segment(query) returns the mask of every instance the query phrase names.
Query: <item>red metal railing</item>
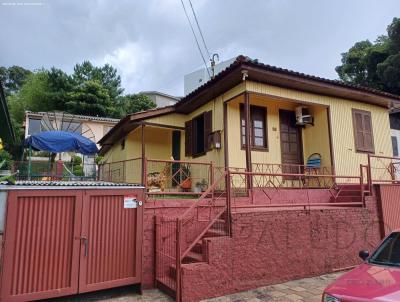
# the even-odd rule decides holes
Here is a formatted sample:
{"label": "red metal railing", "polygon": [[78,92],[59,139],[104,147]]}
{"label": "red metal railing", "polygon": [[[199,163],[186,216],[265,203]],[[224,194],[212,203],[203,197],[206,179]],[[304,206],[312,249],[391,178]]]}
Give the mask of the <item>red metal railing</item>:
{"label": "red metal railing", "polygon": [[[361,176],[320,175],[301,173],[277,173],[273,172],[269,173],[247,172],[230,172],[231,202],[233,207],[239,208],[244,207],[279,207],[300,206],[306,208],[310,208],[313,206],[362,206],[364,199],[363,192],[365,186]],[[342,195],[344,185],[338,184],[338,180],[347,185],[354,186],[354,190],[359,190],[360,194],[355,198],[347,198],[351,201],[342,202],[341,199],[346,199]],[[297,185],[290,188],[298,190],[288,190],[286,186],[278,186],[285,179],[292,179],[297,181]],[[318,186],[312,186],[306,185],[312,181]],[[324,202],[319,201],[324,200]]]}
{"label": "red metal railing", "polygon": [[400,183],[400,158],[383,156],[374,155],[368,154],[368,170],[370,182],[370,185],[377,183]]}
{"label": "red metal railing", "polygon": [[118,161],[107,163],[99,164],[98,171],[98,179],[104,181],[116,182],[125,183],[131,183],[142,184],[142,158],[133,158],[133,159]]}
{"label": "red metal railing", "polygon": [[212,162],[181,161],[173,160],[147,159],[145,172],[146,178],[146,184],[148,189],[148,193],[152,195],[166,195],[170,194],[193,195],[200,195],[209,188],[209,187],[213,182],[214,170]]}
{"label": "red metal railing", "polygon": [[[209,237],[229,236],[231,234],[230,221],[229,188],[227,191],[226,182],[227,173],[224,171],[220,177],[214,181],[193,205],[186,210],[180,217],[174,217],[156,216],[156,284],[161,287],[167,290],[171,290],[175,293],[177,302],[180,301],[181,287],[180,289],[181,271],[181,266],[185,263],[187,255],[194,249],[196,245],[204,236]],[[212,233],[210,230],[212,226]]]}
{"label": "red metal railing", "polygon": [[[292,164],[280,164],[258,163],[252,163],[252,172],[257,173],[269,173],[274,174],[269,177],[262,179],[269,183],[273,183],[277,187],[286,187],[290,188],[303,187],[304,185],[316,187],[325,187],[332,184],[331,179],[324,177],[317,177],[323,175],[335,175],[333,166],[324,166],[317,168],[311,168],[306,165]],[[279,177],[279,174],[296,174],[302,176],[296,177]],[[305,178],[301,175],[310,175]]]}

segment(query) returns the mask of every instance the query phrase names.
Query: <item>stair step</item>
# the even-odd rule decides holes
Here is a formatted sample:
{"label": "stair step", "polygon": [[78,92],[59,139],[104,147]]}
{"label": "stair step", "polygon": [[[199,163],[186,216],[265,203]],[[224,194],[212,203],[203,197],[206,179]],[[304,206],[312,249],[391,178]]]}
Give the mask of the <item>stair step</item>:
{"label": "stair step", "polygon": [[201,254],[203,253],[203,248],[204,246],[202,240],[199,240],[192,249],[193,252]]}
{"label": "stair step", "polygon": [[184,264],[192,263],[197,262],[204,262],[204,258],[203,254],[190,251],[184,258],[182,262]]}
{"label": "stair step", "polygon": [[176,298],[176,281],[175,279],[170,277],[171,276],[165,276],[161,278],[156,278],[156,287],[166,294],[172,297],[172,298]]}
{"label": "stair step", "polygon": [[170,265],[169,270],[169,275],[172,279],[176,280],[176,266],[177,265],[174,264]]}
{"label": "stair step", "polygon": [[339,196],[361,196],[361,191],[359,190],[343,190],[339,192]]}
{"label": "stair step", "polygon": [[224,230],[216,229],[212,229],[212,228],[208,230],[203,237],[204,238],[212,237],[216,237],[227,236],[227,232]]}

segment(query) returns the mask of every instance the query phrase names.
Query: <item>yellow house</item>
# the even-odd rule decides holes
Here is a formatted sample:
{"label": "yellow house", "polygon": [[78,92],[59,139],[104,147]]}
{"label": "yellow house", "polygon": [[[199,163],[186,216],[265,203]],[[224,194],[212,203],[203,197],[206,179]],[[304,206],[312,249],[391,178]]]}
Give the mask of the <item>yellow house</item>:
{"label": "yellow house", "polygon": [[[190,164],[192,177],[198,182],[212,182],[216,170],[229,168],[236,171],[247,171],[255,173],[277,173],[278,186],[283,184],[282,179],[299,179],[312,161],[317,166],[313,171],[317,174],[343,176],[338,182],[354,182],[348,177],[360,175],[360,165],[367,165],[367,154],[392,157],[388,110],[400,101],[400,97],[376,90],[303,74],[263,64],[240,55],[228,68],[172,106],[147,111],[129,115],[124,118],[99,141],[106,166],[104,174],[132,182],[142,182],[154,173],[161,173],[168,164],[174,175],[174,164],[178,161],[181,165]],[[172,180],[170,186],[179,185],[181,180]],[[172,156],[175,162],[169,162]]]}

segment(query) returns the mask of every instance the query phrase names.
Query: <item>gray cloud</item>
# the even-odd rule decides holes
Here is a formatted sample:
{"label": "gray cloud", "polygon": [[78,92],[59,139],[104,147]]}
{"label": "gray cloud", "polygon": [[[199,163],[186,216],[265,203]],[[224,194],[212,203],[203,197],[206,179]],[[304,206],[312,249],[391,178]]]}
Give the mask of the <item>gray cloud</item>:
{"label": "gray cloud", "polygon": [[[126,92],[136,92],[142,90],[158,90],[176,95],[183,95],[183,75],[203,65],[186,20],[179,0],[122,0],[118,1],[94,0],[79,1],[41,0],[0,0],[0,66],[19,65],[31,69],[55,66],[71,72],[74,64],[87,59],[99,64],[108,62],[117,67],[121,75]],[[372,40],[385,31],[398,9],[398,1],[352,0],[322,1],[310,0],[255,0],[249,1],[229,0],[192,0],[204,33],[210,52],[219,52],[221,59],[228,59],[239,54],[244,54],[269,64],[329,78],[336,78],[334,67],[340,63],[340,53],[345,51],[356,41],[368,38]],[[29,5],[32,1],[41,5]]]}

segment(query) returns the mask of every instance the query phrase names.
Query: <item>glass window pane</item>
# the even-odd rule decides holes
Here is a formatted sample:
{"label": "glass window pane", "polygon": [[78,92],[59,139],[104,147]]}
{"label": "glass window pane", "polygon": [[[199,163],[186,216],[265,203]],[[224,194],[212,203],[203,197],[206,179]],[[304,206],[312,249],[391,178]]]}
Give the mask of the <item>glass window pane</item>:
{"label": "glass window pane", "polygon": [[254,123],[254,127],[261,128],[263,128],[263,121],[258,120],[254,120],[253,123]]}
{"label": "glass window pane", "polygon": [[40,132],[41,130],[41,120],[39,119],[29,119],[28,135],[32,135]]}
{"label": "glass window pane", "polygon": [[255,137],[254,142],[255,146],[260,147],[264,147],[264,142],[263,138],[257,137]]}
{"label": "glass window pane", "polygon": [[257,137],[263,137],[264,135],[264,131],[262,130],[264,129],[256,128],[254,130],[254,135]]}
{"label": "glass window pane", "polygon": [[396,136],[392,136],[391,138],[392,140],[393,156],[397,157],[399,154],[397,138]]}

